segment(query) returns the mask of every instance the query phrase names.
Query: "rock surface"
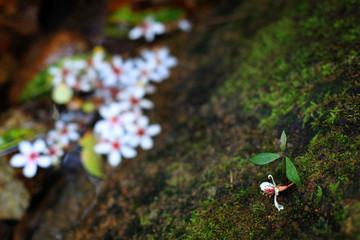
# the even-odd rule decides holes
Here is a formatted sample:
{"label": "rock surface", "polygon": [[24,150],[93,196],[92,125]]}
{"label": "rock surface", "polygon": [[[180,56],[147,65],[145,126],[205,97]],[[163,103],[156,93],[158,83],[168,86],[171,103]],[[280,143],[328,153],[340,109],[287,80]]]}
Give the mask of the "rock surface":
{"label": "rock surface", "polygon": [[[258,239],[359,239],[360,205],[359,191],[360,157],[360,113],[359,102],[360,70],[359,47],[360,32],[359,3],[353,0],[283,1],[258,0],[254,1],[226,1],[210,3],[202,11],[201,19],[190,34],[178,34],[161,38],[160,44],[167,45],[179,60],[179,66],[173,70],[171,78],[158,85],[158,91],[153,97],[155,109],[151,117],[162,126],[162,133],[155,141],[155,150],[140,154],[137,158],[123,161],[119,167],[107,170],[106,178],[98,185],[92,185],[83,172],[77,172],[58,189],[50,194],[52,201],[45,201],[28,224],[18,236],[31,236],[35,239]],[[283,130],[287,133],[288,141],[286,154],[295,164],[303,186],[293,186],[279,195],[277,200],[286,208],[280,212],[275,208],[273,200],[262,195],[259,186],[261,182],[268,181],[267,174],[272,174],[278,184],[289,185],[285,172],[284,161],[279,160],[267,165],[255,165],[248,160],[260,152],[280,152],[278,140]]]}

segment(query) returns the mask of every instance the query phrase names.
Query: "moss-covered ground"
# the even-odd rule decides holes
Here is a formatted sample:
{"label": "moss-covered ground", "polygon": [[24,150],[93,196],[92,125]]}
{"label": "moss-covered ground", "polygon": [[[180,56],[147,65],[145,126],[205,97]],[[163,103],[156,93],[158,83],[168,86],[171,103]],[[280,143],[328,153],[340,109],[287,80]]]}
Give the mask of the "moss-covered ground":
{"label": "moss-covered ground", "polygon": [[[184,36],[178,40],[171,39],[174,46],[180,46],[179,42],[192,41],[187,47],[177,50],[180,61],[185,61],[184,67],[180,65],[173,78],[160,89],[160,99],[154,99],[156,107],[168,110],[159,115],[164,120],[162,141],[167,143],[139,160],[124,162],[121,167],[126,170],[110,174],[98,204],[83,222],[66,232],[67,239],[82,239],[96,236],[106,239],[136,238],[141,239],[354,239],[360,239],[360,75],[360,2],[355,0],[287,1],[258,0],[254,1],[241,1],[230,13],[229,21],[195,29],[190,37]],[[260,152],[280,152],[278,140],[283,129],[288,135],[287,155],[296,166],[303,186],[294,186],[281,193],[277,200],[286,208],[280,212],[275,208],[273,200],[262,195],[259,186],[269,174],[273,175],[277,184],[289,184],[281,160],[262,166],[252,164],[248,159]]]}

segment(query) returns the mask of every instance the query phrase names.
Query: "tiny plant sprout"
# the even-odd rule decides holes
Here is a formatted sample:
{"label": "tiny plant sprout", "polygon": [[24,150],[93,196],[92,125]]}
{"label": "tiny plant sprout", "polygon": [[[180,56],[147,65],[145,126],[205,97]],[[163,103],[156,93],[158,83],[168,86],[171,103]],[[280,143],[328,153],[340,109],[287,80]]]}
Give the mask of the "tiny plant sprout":
{"label": "tiny plant sprout", "polygon": [[285,208],[277,202],[277,197],[279,194],[281,192],[285,190],[289,187],[293,185],[293,183],[290,184],[286,186],[279,186],[275,184],[274,180],[272,175],[268,175],[268,178],[272,180],[273,183],[267,182],[262,182],[260,185],[261,190],[262,190],[264,195],[269,196],[274,196],[274,204],[276,208],[280,211],[281,210]]}
{"label": "tiny plant sprout", "polygon": [[283,131],[280,138],[280,144],[281,154],[275,153],[261,153],[250,159],[250,161],[256,164],[261,165],[267,164],[274,161],[278,159],[282,159],[285,160],[286,166],[286,175],[291,182],[296,184],[297,185],[301,186],[301,182],[299,177],[295,166],[292,162],[285,154],[285,150],[287,142],[287,137],[285,133],[285,131]]}

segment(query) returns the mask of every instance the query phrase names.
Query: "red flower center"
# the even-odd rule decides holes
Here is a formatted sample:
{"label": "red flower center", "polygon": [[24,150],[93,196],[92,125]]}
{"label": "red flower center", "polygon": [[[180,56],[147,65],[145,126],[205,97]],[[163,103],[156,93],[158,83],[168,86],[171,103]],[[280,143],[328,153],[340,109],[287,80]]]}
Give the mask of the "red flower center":
{"label": "red flower center", "polygon": [[145,22],[141,24],[140,27],[143,32],[144,33],[148,31],[149,29],[149,24]]}
{"label": "red flower center", "polygon": [[62,129],[61,132],[62,135],[66,135],[68,133],[68,129],[66,127]]}
{"label": "red flower center", "polygon": [[34,152],[30,154],[29,158],[31,161],[35,161],[36,159],[37,157],[38,159],[38,154],[35,152]]}
{"label": "red flower center", "polygon": [[121,75],[123,73],[123,69],[121,68],[116,67],[113,65],[111,65],[113,72],[117,75]]}
{"label": "red flower center", "polygon": [[145,135],[145,130],[143,129],[139,129],[137,133],[137,135],[141,136]]}
{"label": "red flower center", "polygon": [[62,69],[62,73],[61,73],[63,78],[67,77],[69,75],[70,71],[67,69]]}
{"label": "red flower center", "polygon": [[131,97],[131,104],[133,105],[137,105],[139,101],[137,98]]}
{"label": "red flower center", "polygon": [[119,150],[121,145],[120,144],[119,142],[116,142],[112,143],[113,148],[117,150]]}

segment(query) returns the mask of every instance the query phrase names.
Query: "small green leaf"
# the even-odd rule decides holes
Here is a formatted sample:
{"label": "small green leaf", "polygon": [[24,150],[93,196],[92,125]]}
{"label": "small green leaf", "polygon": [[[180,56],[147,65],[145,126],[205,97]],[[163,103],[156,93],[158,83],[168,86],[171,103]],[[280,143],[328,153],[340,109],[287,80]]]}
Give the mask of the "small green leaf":
{"label": "small green leaf", "polygon": [[35,137],[36,134],[39,134],[34,129],[24,128],[14,128],[4,132],[4,133],[0,135],[0,156],[5,155],[9,153],[8,151],[18,145],[18,143],[24,140],[29,140]]}
{"label": "small green leaf", "polygon": [[286,131],[283,131],[280,139],[281,145],[280,145],[282,153],[283,152],[284,152],[286,147],[287,139],[285,132]]}
{"label": "small green leaf", "polygon": [[281,155],[280,154],[268,153],[261,153],[250,159],[250,161],[256,164],[257,164],[261,165],[266,164],[275,160],[281,157]]}
{"label": "small green leaf", "polygon": [[302,186],[300,179],[297,172],[296,168],[289,158],[286,158],[286,174],[289,180],[294,183],[300,186]]}
{"label": "small green leaf", "polygon": [[94,145],[97,143],[95,138],[92,133],[88,130],[79,141],[81,146],[82,146],[81,159],[83,165],[86,171],[93,176],[98,178],[102,178],[103,176],[103,161],[101,156],[97,154],[94,150]]}

